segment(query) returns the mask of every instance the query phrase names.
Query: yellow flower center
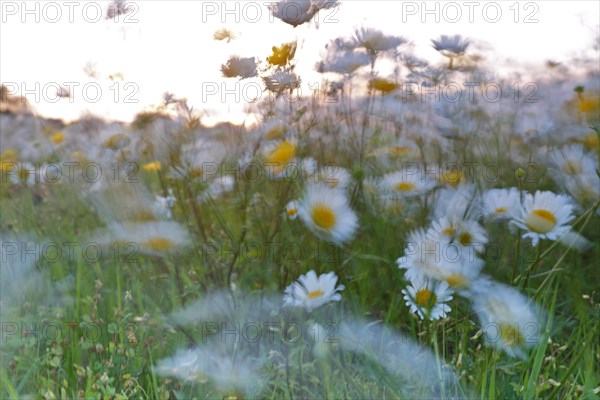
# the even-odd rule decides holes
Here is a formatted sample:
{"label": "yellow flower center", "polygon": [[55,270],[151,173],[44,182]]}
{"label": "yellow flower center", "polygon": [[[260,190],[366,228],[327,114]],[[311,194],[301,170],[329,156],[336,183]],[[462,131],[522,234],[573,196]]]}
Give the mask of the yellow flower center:
{"label": "yellow flower center", "polygon": [[407,182],[403,182],[396,184],[394,187],[396,190],[402,192],[406,192],[414,190],[415,186],[413,183]]}
{"label": "yellow flower center", "polygon": [[271,152],[266,158],[266,162],[282,166],[289,162],[294,158],[296,153],[296,149],[295,145],[287,141],[282,141],[276,149]]}
{"label": "yellow flower center", "polygon": [[472,235],[468,232],[463,232],[458,235],[458,241],[461,245],[465,246],[471,243],[473,238],[472,239]]}
{"label": "yellow flower center", "polygon": [[522,346],[525,341],[524,337],[514,325],[504,324],[499,324],[499,331],[500,336],[505,344],[509,346]]}
{"label": "yellow flower center", "polygon": [[448,276],[447,276],[445,280],[451,288],[462,289],[468,287],[468,283],[469,283],[468,279],[463,275],[459,274],[452,274]]}
{"label": "yellow flower center", "polygon": [[563,171],[571,175],[576,175],[582,172],[582,168],[581,164],[577,162],[567,161],[562,167]]}
{"label": "yellow flower center", "polygon": [[442,234],[448,235],[450,236],[454,234],[455,232],[455,228],[451,227],[448,227],[442,230]]}
{"label": "yellow flower center", "polygon": [[546,210],[542,209],[536,209],[530,213],[525,221],[525,225],[527,226],[530,231],[543,234],[551,231],[555,227],[557,223],[556,218],[552,213]]}
{"label": "yellow flower center", "polygon": [[161,165],[160,161],[155,161],[143,165],[143,169],[146,171],[158,171],[161,169]]}
{"label": "yellow flower center", "polygon": [[594,133],[590,133],[584,138],[583,143],[585,147],[589,150],[599,149],[600,145],[600,136],[597,134],[593,132]]}
{"label": "yellow flower center", "polygon": [[58,144],[64,141],[65,137],[66,137],[64,133],[60,132],[56,132],[58,133],[53,134],[50,139],[54,144]]}
{"label": "yellow flower center", "polygon": [[436,303],[437,299],[434,293],[427,289],[422,289],[416,292],[415,300],[418,306],[422,308],[428,309],[434,305]]}
{"label": "yellow flower center", "polygon": [[271,65],[285,67],[293,58],[297,47],[296,43],[288,43],[278,47],[272,47],[273,54],[267,58],[267,62]]}
{"label": "yellow flower center", "polygon": [[287,215],[291,217],[292,216],[296,215],[297,211],[297,209],[296,208],[292,208],[288,210],[287,211]]}
{"label": "yellow flower center", "polygon": [[397,83],[383,79],[374,79],[369,82],[369,88],[375,90],[380,91],[385,94],[385,93],[389,93],[393,91],[398,88],[399,85]]}
{"label": "yellow flower center", "polygon": [[312,219],[315,224],[320,228],[329,230],[335,225],[336,221],[336,217],[333,211],[328,206],[321,204],[317,204],[313,206],[312,213]]}
{"label": "yellow flower center", "polygon": [[155,237],[157,238],[151,238],[146,241],[146,244],[151,250],[161,252],[166,251],[171,249],[176,245],[170,240],[165,238],[159,237]]}
{"label": "yellow flower center", "polygon": [[455,187],[461,182],[464,180],[464,176],[463,176],[462,172],[461,172],[457,170],[453,170],[442,174],[441,179],[442,183],[447,183],[454,187]]}
{"label": "yellow flower center", "polygon": [[505,207],[499,207],[501,208],[497,208],[495,211],[496,214],[503,214],[507,212],[509,210]]}
{"label": "yellow flower center", "polygon": [[106,147],[107,147],[113,150],[117,150],[121,148],[125,147],[132,141],[129,137],[122,133],[118,133],[118,134],[113,135],[107,139],[105,143]]}
{"label": "yellow flower center", "polygon": [[390,152],[396,155],[403,155],[407,154],[411,152],[411,148],[407,147],[397,146],[393,146],[390,150]]}
{"label": "yellow flower center", "polygon": [[310,299],[314,299],[323,296],[324,292],[320,290],[315,290],[308,293],[307,292],[307,297]]}

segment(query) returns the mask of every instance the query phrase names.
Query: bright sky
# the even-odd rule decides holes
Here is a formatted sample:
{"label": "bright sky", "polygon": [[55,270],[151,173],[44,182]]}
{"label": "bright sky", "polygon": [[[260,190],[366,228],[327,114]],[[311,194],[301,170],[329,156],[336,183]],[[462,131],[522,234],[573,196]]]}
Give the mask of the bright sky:
{"label": "bright sky", "polygon": [[[220,93],[207,95],[208,86],[235,90],[237,79],[222,79],[219,66],[231,55],[254,56],[264,62],[272,46],[298,39],[304,46],[297,51],[298,71],[308,92],[308,83],[321,81],[313,68],[328,41],[341,36],[351,36],[357,27],[375,27],[387,33],[403,36],[414,43],[416,54],[432,60],[439,60],[440,56],[431,48],[430,40],[442,34],[460,34],[478,41],[486,56],[496,55],[500,61],[496,66],[541,65],[548,59],[569,64],[574,58],[599,56],[593,49],[600,21],[600,2],[594,1],[449,1],[390,1],[342,0],[338,9],[320,11],[318,30],[313,23],[295,28],[271,17],[264,1],[133,1],[135,12],[107,21],[98,14],[111,3],[104,1],[0,1],[0,80],[23,95],[23,88],[31,92],[26,96],[41,115],[74,120],[86,110],[110,119],[130,120],[135,113],[153,104],[159,104],[163,92],[171,92],[180,97],[186,97],[196,109],[213,110],[216,119],[228,119],[239,122],[247,104],[242,97],[237,104],[232,93],[223,99]],[[232,30],[238,37],[230,43],[212,40],[213,32],[222,27]],[[73,81],[72,99],[55,100],[55,87]],[[94,64],[98,79],[88,77],[82,68],[89,63]],[[123,80],[111,81],[107,77],[121,72]]]}

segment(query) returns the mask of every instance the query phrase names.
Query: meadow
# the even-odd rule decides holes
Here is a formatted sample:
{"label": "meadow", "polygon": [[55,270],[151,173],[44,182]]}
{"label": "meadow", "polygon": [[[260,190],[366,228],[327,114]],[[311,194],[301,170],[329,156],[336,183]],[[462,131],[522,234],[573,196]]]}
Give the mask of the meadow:
{"label": "meadow", "polygon": [[[302,42],[273,43],[272,53],[266,57],[233,55],[221,65],[224,78],[263,89],[261,101],[252,104],[257,123],[204,125],[202,107],[168,92],[155,109],[143,110],[127,125],[89,114],[71,123],[36,116],[35,108],[2,86],[0,218],[1,236],[1,398],[85,399],[262,399],[597,398],[600,393],[600,164],[600,72],[597,67],[545,65],[543,78],[527,81],[497,76],[482,64],[482,56],[460,35],[431,38],[440,58],[435,64],[414,56],[406,38],[363,27],[331,41],[315,69],[322,74],[322,82],[306,83],[295,69]],[[319,10],[334,7],[336,1],[312,1],[292,18],[274,4],[273,16],[293,27],[308,23]],[[225,28],[216,32],[213,40],[235,40]]]}

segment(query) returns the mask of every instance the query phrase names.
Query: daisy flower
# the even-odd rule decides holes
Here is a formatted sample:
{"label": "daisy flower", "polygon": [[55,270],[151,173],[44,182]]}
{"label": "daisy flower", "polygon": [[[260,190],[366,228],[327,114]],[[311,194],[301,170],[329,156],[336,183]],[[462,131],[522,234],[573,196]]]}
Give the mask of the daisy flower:
{"label": "daisy flower", "polygon": [[298,214],[298,207],[296,201],[290,201],[286,206],[286,212],[287,216],[290,220],[294,220],[297,218]]}
{"label": "daisy flower", "polygon": [[177,222],[169,221],[151,221],[153,222],[133,223],[129,222],[119,223],[115,222],[109,225],[107,229],[96,235],[97,242],[106,246],[112,246],[116,243],[122,244],[126,251],[134,249],[134,252],[130,256],[137,255],[137,251],[144,254],[159,256],[163,256],[176,251],[190,244],[189,233],[185,227]]}
{"label": "daisy flower", "polygon": [[336,273],[331,272],[317,276],[314,270],[310,270],[306,275],[301,275],[298,280],[290,285],[285,289],[284,302],[284,306],[299,307],[303,307],[309,312],[331,301],[337,301],[341,300],[341,296],[338,292],[344,290],[344,285],[340,285],[336,287],[337,279]]}
{"label": "daisy flower", "polygon": [[355,30],[355,41],[357,45],[366,49],[371,54],[375,54],[379,52],[392,50],[406,42],[405,38],[394,36],[388,36],[379,30],[372,28],[363,28],[365,27]]}
{"label": "daisy flower", "polygon": [[515,217],[511,223],[526,231],[523,235],[523,238],[531,238],[533,245],[536,247],[540,239],[556,240],[561,236],[571,230],[570,222],[574,219],[572,201],[568,196],[560,194],[556,194],[549,191],[538,191],[533,195],[527,194],[516,218]]}
{"label": "daisy flower", "polygon": [[435,192],[434,202],[431,207],[433,210],[432,215],[432,219],[437,219],[443,217],[449,217],[475,219],[479,217],[481,211],[479,203],[476,199],[475,186],[471,184],[464,184],[454,188],[450,187],[443,188]]}
{"label": "daisy flower", "polygon": [[321,182],[332,188],[346,189],[351,181],[351,176],[350,172],[346,169],[333,164],[329,164],[322,167],[314,176],[315,182]]}
{"label": "daisy flower", "polygon": [[420,172],[412,171],[404,167],[402,170],[389,173],[383,176],[381,183],[381,191],[385,197],[385,195],[393,197],[408,198],[420,196],[425,194],[435,187],[435,182],[422,175]]}
{"label": "daisy flower", "polygon": [[489,220],[504,220],[513,218],[519,208],[520,202],[520,194],[518,189],[514,187],[507,189],[491,189],[485,192],[482,197],[483,207],[483,217]]}
{"label": "daisy flower", "polygon": [[451,56],[458,56],[464,54],[470,43],[467,39],[462,38],[460,35],[456,35],[452,36],[443,35],[437,40],[432,40],[433,48],[443,55],[448,57]]}
{"label": "daisy flower", "polygon": [[452,309],[445,303],[453,299],[452,292],[446,282],[438,282],[425,278],[420,277],[412,280],[410,285],[403,289],[402,292],[406,301],[406,305],[410,307],[410,311],[419,315],[422,320],[428,317],[431,321],[446,317],[446,316]]}
{"label": "daisy flower", "polygon": [[426,277],[446,282],[453,289],[467,293],[472,285],[478,278],[485,263],[473,252],[464,252],[457,246],[449,245],[434,241],[429,233],[423,229],[417,229],[409,234],[403,256],[396,260],[398,267],[406,270],[405,278],[411,280]]}
{"label": "daisy flower", "polygon": [[597,159],[590,153],[585,152],[583,145],[572,145],[554,149],[549,153],[551,165],[561,172],[559,173],[572,177],[580,174],[593,173],[597,168]]}
{"label": "daisy flower", "polygon": [[[290,141],[284,141],[286,140],[278,142],[277,144],[271,144],[267,146],[264,151],[264,160],[267,165],[273,167],[273,177],[280,177],[284,174],[287,167],[290,166],[295,166],[295,164],[291,164],[295,158],[297,149],[296,144]],[[297,168],[291,168],[295,170]]]}
{"label": "daisy flower", "polygon": [[526,349],[535,346],[539,339],[540,322],[537,308],[532,301],[513,288],[499,283],[487,281],[474,290],[473,301],[473,307],[482,326],[487,343],[504,351],[511,356],[516,356],[524,358]]}
{"label": "daisy flower", "polygon": [[[428,234],[433,241],[442,245],[453,244],[460,246],[461,254],[466,248],[473,247],[477,252],[482,252],[485,245],[488,241],[485,229],[476,221],[472,220],[453,217],[442,217],[432,223],[432,227],[428,230]],[[464,255],[468,255],[465,251]]]}
{"label": "daisy flower", "polygon": [[226,63],[221,66],[221,71],[224,77],[231,78],[236,77],[240,77],[240,79],[245,79],[257,76],[257,65],[255,57],[241,58],[236,56],[232,56]]}
{"label": "daisy flower", "polygon": [[299,203],[298,214],[304,223],[317,237],[335,244],[340,245],[352,239],[354,236],[358,227],[358,219],[356,215],[349,205],[345,192],[340,189],[332,189],[322,183],[308,186],[305,195]]}

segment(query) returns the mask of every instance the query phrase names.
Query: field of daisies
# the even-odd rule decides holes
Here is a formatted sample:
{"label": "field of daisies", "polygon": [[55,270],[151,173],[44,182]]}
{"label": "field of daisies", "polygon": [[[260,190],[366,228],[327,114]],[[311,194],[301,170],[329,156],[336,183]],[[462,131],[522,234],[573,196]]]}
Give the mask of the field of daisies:
{"label": "field of daisies", "polygon": [[[311,97],[296,67],[303,41],[274,44],[270,55],[233,55],[221,65],[224,79],[261,85],[266,95],[252,107],[258,123],[203,125],[202,106],[167,93],[158,108],[141,111],[130,125],[87,114],[73,124],[39,117],[32,106],[2,87],[1,140],[1,284],[0,397],[15,399],[297,399],[596,398],[600,392],[600,166],[600,72],[582,61],[577,72],[549,63],[540,79],[497,97],[480,95],[480,85],[459,95],[451,90],[457,82],[492,82],[506,89],[514,82],[494,76],[468,38],[450,35],[431,39],[439,61],[420,60],[411,50],[410,39],[363,27],[330,41],[315,69],[323,78]],[[338,6],[336,1],[297,2],[302,12],[286,15],[285,2],[274,4],[271,11],[282,24],[309,29],[318,10]],[[230,31],[217,30],[214,40],[234,40]]]}

